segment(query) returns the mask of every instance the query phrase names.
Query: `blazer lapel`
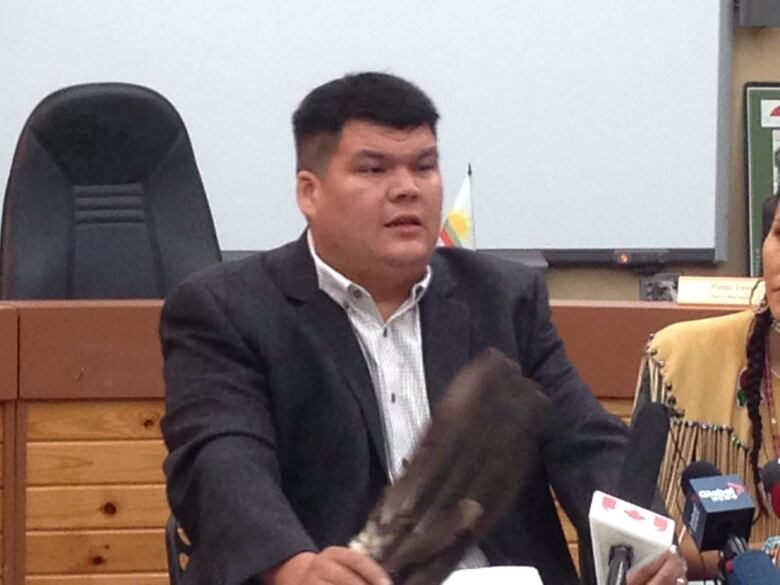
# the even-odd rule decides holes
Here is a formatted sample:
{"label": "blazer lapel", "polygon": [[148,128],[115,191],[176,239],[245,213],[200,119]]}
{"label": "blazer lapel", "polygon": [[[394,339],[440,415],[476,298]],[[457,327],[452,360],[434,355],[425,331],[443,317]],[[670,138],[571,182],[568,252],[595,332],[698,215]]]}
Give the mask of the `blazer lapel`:
{"label": "blazer lapel", "polygon": [[421,323],[426,384],[429,401],[433,406],[441,397],[458,370],[469,360],[472,352],[471,343],[470,309],[466,304],[454,297],[455,283],[441,258],[435,255],[431,262],[433,274],[430,286],[421,303]]}
{"label": "blazer lapel", "polygon": [[368,431],[383,469],[387,469],[385,442],[379,410],[373,384],[361,349],[347,317],[343,310],[324,293],[320,292],[301,307],[304,312],[316,326],[327,342],[329,352],[333,357],[345,382],[359,404]]}
{"label": "blazer lapel", "polygon": [[301,322],[314,328],[317,334],[324,342],[323,350],[332,358],[345,382],[359,404],[369,435],[383,469],[387,469],[385,442],[379,410],[373,384],[362,351],[345,312],[332,299],[319,289],[314,264],[309,252],[305,234],[291,246],[290,255],[283,261],[279,263],[277,273],[285,290],[290,297],[298,302],[301,313]]}

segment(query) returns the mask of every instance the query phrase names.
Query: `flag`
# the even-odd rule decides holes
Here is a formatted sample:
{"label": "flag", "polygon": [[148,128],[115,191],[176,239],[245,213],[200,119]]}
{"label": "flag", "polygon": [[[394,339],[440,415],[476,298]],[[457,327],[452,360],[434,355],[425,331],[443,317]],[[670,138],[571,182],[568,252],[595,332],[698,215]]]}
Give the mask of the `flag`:
{"label": "flag", "polygon": [[475,250],[474,225],[471,196],[471,166],[469,165],[467,174],[462,184],[452,207],[445,217],[439,236],[440,244],[446,247],[461,247]]}

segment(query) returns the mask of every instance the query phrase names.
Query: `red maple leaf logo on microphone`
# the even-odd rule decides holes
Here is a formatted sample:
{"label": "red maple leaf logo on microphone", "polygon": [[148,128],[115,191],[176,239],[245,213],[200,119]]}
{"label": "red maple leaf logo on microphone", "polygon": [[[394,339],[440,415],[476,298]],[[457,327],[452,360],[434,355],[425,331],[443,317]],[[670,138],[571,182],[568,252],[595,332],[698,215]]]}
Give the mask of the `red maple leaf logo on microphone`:
{"label": "red maple leaf logo on microphone", "polygon": [[605,495],[603,498],[602,503],[603,508],[607,511],[615,510],[616,506],[616,500],[609,496]]}
{"label": "red maple leaf logo on microphone", "polygon": [[656,516],[654,520],[654,525],[658,531],[665,531],[667,528],[668,524],[668,520],[665,518],[658,516]]}
{"label": "red maple leaf logo on microphone", "polygon": [[637,521],[641,521],[645,519],[640,512],[636,509],[635,509],[630,510],[625,512],[627,516],[628,516],[633,520]]}
{"label": "red maple leaf logo on microphone", "polygon": [[727,482],[728,487],[732,488],[736,492],[738,496],[745,492],[745,487],[742,485],[737,483]]}

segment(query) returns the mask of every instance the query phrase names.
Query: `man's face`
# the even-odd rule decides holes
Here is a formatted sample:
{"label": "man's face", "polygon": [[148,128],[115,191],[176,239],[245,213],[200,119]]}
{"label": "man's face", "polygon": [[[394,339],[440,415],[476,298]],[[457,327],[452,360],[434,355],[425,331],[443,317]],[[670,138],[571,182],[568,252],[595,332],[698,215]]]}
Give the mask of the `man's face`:
{"label": "man's face", "polygon": [[355,281],[366,275],[387,273],[388,268],[407,276],[422,275],[436,244],[441,219],[442,183],[439,169],[436,137],[427,125],[401,130],[366,121],[354,120],[344,124],[338,145],[325,170],[318,175],[305,171],[298,172],[297,183],[298,205],[308,220],[318,254],[329,264]]}

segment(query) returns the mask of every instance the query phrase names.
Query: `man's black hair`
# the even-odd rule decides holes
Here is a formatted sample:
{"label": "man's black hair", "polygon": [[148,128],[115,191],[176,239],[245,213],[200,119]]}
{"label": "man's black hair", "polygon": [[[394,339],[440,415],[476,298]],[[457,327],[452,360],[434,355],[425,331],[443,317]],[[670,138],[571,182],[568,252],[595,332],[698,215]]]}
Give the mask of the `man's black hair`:
{"label": "man's black hair", "polygon": [[319,172],[325,167],[337,144],[343,127],[349,120],[363,120],[401,129],[411,128],[426,125],[435,133],[439,115],[431,99],[415,85],[397,76],[378,72],[363,72],[348,75],[321,85],[310,92],[303,100],[293,115],[293,124],[298,170],[304,169]]}

